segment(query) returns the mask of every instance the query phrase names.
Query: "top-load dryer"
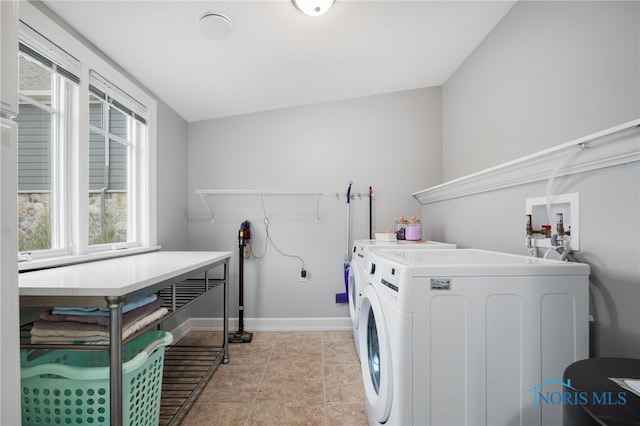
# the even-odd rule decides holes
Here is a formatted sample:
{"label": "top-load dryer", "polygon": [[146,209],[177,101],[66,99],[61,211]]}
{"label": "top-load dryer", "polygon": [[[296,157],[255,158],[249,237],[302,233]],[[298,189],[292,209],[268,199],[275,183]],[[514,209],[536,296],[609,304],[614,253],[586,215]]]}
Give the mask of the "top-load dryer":
{"label": "top-load dryer", "polygon": [[362,293],[365,283],[365,279],[367,275],[368,267],[365,260],[367,251],[371,248],[400,248],[409,250],[416,249],[455,249],[457,245],[433,241],[383,241],[368,239],[370,240],[355,240],[353,244],[352,256],[350,264],[348,279],[348,295],[349,307],[353,330],[355,347],[359,357],[358,331],[359,319],[359,314],[362,297]]}
{"label": "top-load dryer", "polygon": [[588,357],[588,265],[478,250],[399,250],[374,248],[367,251],[367,262],[371,264],[363,292],[359,324],[360,356],[370,425],[560,425],[562,405],[545,404],[538,392],[564,392],[561,382],[564,369],[573,362]]}

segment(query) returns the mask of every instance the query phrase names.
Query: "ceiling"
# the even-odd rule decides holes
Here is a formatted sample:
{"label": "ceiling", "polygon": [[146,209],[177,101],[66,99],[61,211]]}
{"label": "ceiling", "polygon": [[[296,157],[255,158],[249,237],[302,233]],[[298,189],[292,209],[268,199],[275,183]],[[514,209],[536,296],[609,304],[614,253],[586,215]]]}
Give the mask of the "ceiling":
{"label": "ceiling", "polygon": [[[189,122],[392,92],[442,85],[513,5],[515,1],[454,0],[442,1],[419,0],[397,1],[336,0],[330,11],[320,17],[309,17],[297,10],[290,0],[226,1],[149,0],[139,1],[43,0],[47,6],[99,48]],[[219,12],[233,21],[231,35],[223,40],[210,40],[200,33],[198,22],[204,12]]]}

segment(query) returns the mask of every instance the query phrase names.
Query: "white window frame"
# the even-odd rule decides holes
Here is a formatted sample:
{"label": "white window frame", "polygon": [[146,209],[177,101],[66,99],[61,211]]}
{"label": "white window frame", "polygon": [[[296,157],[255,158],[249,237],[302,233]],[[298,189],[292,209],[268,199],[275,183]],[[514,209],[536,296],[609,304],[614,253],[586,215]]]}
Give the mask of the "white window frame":
{"label": "white window frame", "polygon": [[[27,95],[19,94],[20,100],[51,114],[51,234],[51,248],[32,252],[20,253],[19,258],[41,259],[65,256],[72,253],[70,236],[71,232],[69,217],[69,200],[70,190],[69,161],[70,145],[74,143],[73,123],[77,112],[78,85],[68,80],[55,70],[55,66],[51,71],[51,106],[45,105]],[[64,65],[75,74],[78,69],[68,60],[63,58],[65,53],[57,53],[54,46],[44,45],[38,40],[39,36],[30,28],[20,25],[20,42],[25,44],[37,52],[45,51],[49,53],[46,57]],[[40,64],[38,59],[20,51],[19,55]],[[47,65],[41,65],[47,70]]]}
{"label": "white window frame", "polygon": [[[20,271],[68,264],[157,250],[156,173],[156,140],[157,102],[152,96],[134,82],[115,64],[102,53],[94,51],[81,37],[77,37],[29,2],[21,2],[20,20],[57,45],[80,62],[78,104],[78,113],[73,122],[70,132],[77,148],[69,151],[69,177],[73,187],[68,197],[69,219],[72,228],[68,231],[70,252],[61,256],[53,256],[19,263]],[[137,241],[133,244],[126,244],[125,249],[121,244],[110,245],[88,246],[88,207],[87,196],[89,192],[88,174],[89,124],[89,70],[93,70],[115,86],[146,107],[146,129],[141,136],[137,153],[128,157],[133,171],[127,185],[135,185],[135,189],[130,192],[131,201],[137,208],[136,214],[129,218],[130,230],[136,233]]]}
{"label": "white window frame", "polygon": [[[103,117],[106,117],[105,128],[98,128],[89,124],[90,131],[101,135],[105,140],[108,151],[109,141],[113,140],[127,147],[127,183],[126,187],[127,201],[127,241],[123,242],[89,246],[89,251],[94,252],[109,250],[115,247],[116,249],[132,248],[140,246],[140,235],[139,230],[144,227],[142,216],[138,214],[139,204],[144,202],[144,198],[139,195],[141,189],[138,184],[141,180],[138,175],[136,158],[142,157],[138,151],[144,146],[147,133],[146,130],[147,124],[133,117],[133,115],[140,117],[146,117],[146,108],[108,82],[95,72],[91,72],[89,84],[105,94],[106,99],[101,100],[103,108]],[[114,108],[120,112],[126,117],[127,127],[127,135],[125,139],[109,132],[109,108]],[[108,161],[109,155],[107,151],[105,160]],[[123,104],[118,107],[117,103]]]}

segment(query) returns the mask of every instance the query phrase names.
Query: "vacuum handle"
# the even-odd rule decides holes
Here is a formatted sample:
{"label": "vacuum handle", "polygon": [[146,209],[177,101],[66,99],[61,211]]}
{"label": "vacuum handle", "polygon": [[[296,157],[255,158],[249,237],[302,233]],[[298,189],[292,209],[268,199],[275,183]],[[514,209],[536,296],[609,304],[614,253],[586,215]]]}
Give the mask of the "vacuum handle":
{"label": "vacuum handle", "polygon": [[245,247],[250,241],[250,222],[248,221],[244,221],[241,225],[238,236],[238,242],[240,247]]}

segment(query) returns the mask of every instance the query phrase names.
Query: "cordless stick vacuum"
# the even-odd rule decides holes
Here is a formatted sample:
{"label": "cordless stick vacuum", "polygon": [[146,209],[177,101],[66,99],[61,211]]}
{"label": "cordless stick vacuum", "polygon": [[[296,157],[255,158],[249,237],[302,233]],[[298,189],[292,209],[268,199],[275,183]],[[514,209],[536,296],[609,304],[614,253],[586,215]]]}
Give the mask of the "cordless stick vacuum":
{"label": "cordless stick vacuum", "polygon": [[243,267],[246,247],[250,242],[250,221],[244,221],[241,225],[238,236],[239,254],[239,277],[238,281],[239,285],[239,329],[234,333],[229,333],[229,343],[250,343],[254,334],[244,331],[244,314],[243,294],[244,280],[244,269]]}

